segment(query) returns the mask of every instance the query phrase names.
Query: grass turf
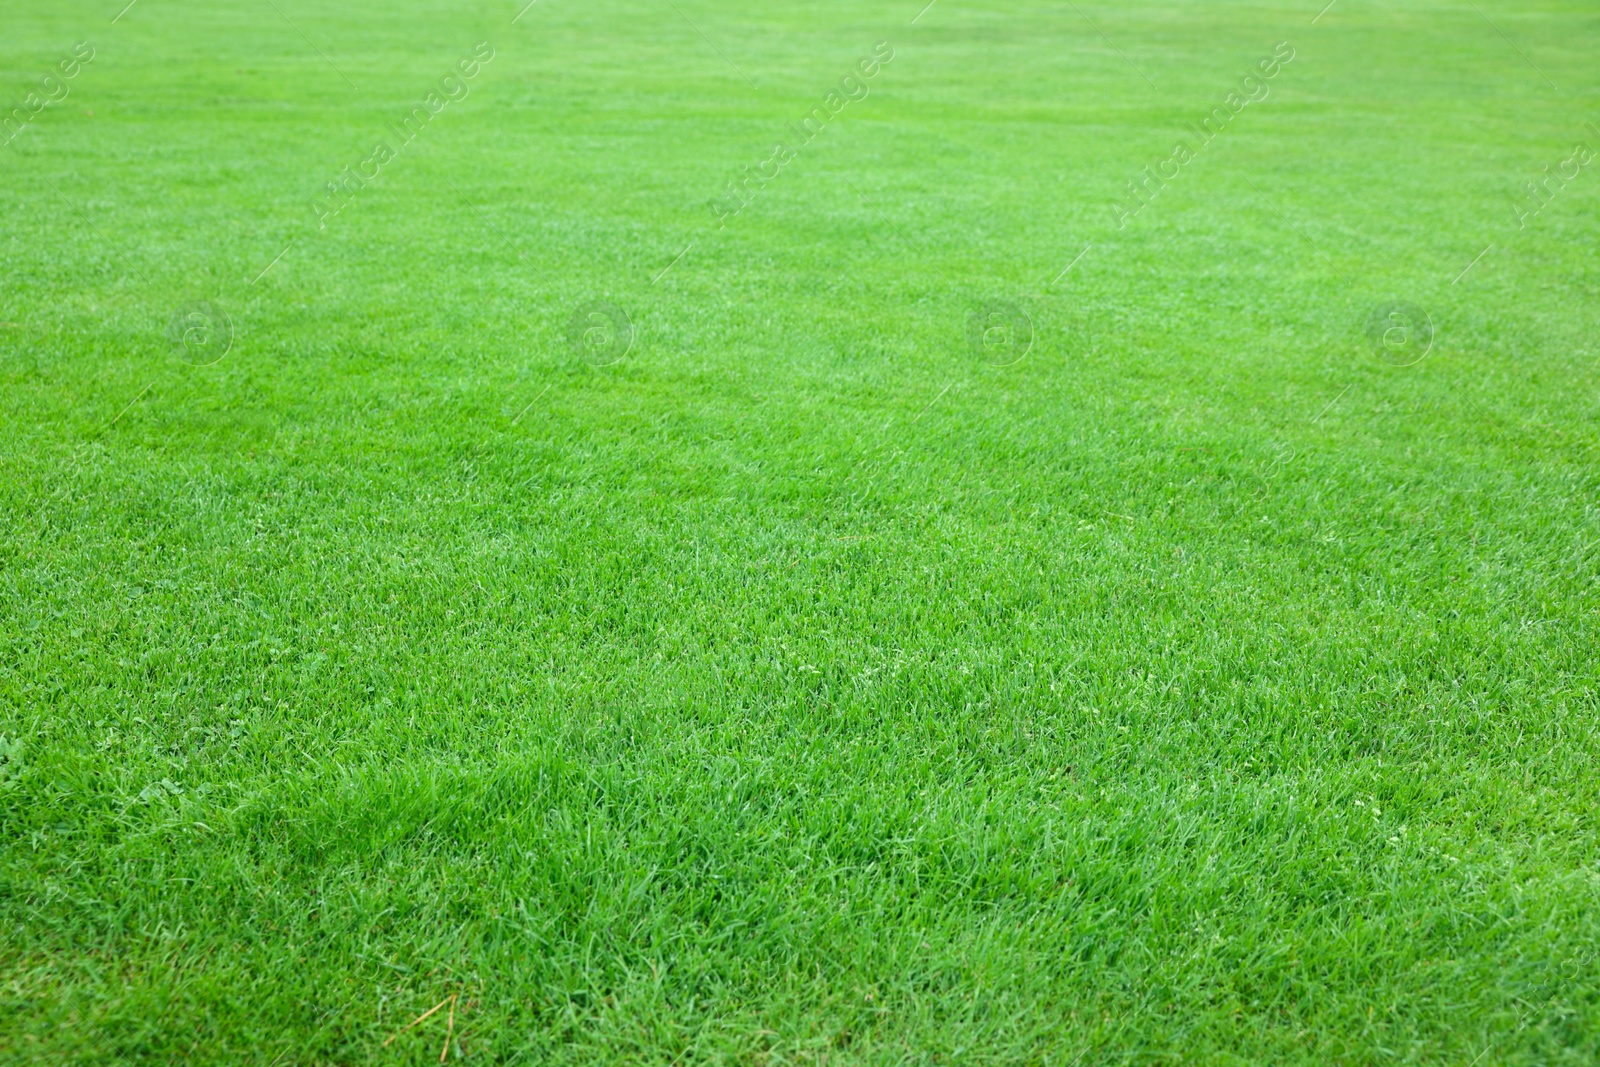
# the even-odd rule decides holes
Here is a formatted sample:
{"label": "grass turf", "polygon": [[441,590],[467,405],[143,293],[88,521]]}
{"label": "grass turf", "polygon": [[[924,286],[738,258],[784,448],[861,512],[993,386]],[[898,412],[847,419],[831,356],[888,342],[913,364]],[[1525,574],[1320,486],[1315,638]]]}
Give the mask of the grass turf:
{"label": "grass turf", "polygon": [[[20,1064],[509,1062],[546,1063],[1592,1063],[1600,1054],[1600,851],[1597,847],[1597,184],[1573,146],[1600,147],[1592,61],[1600,17],[1579,2],[1257,4],[781,3],[135,4],[9,5],[0,57],[10,98],[60,90],[0,152],[0,735],[0,1058]],[[808,144],[791,131],[883,40],[894,55]],[[396,125],[483,41],[493,56],[402,145]],[[792,158],[721,226],[706,206],[791,140]],[[383,143],[394,156],[333,215],[323,190]],[[1117,215],[1181,141],[1195,151],[1135,217]],[[1368,318],[1396,300],[1416,311],[1375,346]],[[1264,86],[1208,143],[1190,125]],[[1241,81],[1283,41],[1294,55],[1266,82]],[[628,328],[596,319],[570,320],[596,300],[620,308]]]}

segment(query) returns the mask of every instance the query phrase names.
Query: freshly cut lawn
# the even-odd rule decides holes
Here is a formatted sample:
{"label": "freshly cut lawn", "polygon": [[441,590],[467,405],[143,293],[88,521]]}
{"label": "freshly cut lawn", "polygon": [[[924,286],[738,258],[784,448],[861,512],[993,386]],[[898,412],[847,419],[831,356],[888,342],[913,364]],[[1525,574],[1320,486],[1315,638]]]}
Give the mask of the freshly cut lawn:
{"label": "freshly cut lawn", "polygon": [[0,1063],[25,1065],[670,1064],[1593,1064],[1600,1060],[1600,256],[1600,11],[1576,0],[1162,2],[643,0],[3,3],[0,224]]}

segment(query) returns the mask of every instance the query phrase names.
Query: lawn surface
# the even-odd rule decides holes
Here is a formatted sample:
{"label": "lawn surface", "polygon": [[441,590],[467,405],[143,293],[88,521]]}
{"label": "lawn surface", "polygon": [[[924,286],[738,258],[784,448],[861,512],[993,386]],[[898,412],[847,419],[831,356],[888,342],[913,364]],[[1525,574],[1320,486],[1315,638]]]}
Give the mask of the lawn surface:
{"label": "lawn surface", "polygon": [[0,171],[0,1060],[9,1064],[531,1064],[1594,1064],[1600,1057],[1600,488],[1598,11],[1578,0],[1273,3],[843,0],[244,3],[0,0],[7,128]]}

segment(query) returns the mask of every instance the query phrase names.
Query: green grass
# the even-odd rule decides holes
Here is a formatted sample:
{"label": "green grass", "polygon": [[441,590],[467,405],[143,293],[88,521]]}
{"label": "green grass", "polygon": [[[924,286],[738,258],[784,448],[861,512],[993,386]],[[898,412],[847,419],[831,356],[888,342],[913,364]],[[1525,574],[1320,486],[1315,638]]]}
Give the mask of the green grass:
{"label": "green grass", "polygon": [[[1594,62],[1600,14],[1575,0],[1408,2],[1287,3],[944,1],[794,4],[705,0],[506,3],[136,3],[5,4],[0,64],[8,109],[85,39],[96,54],[0,156],[0,1062],[22,1064],[384,1064],[450,1062],[838,1064],[1594,1064],[1600,1055],[1600,480],[1597,476],[1600,161],[1518,228],[1522,188],[1600,137]],[[722,229],[706,208],[882,41],[895,58]],[[310,205],[483,40],[495,57],[324,229]],[[1295,59],[1124,228],[1111,207],[1283,40]],[[621,308],[635,336],[617,363],[568,342],[568,320],[589,300]],[[1364,334],[1370,312],[1390,300],[1426,311],[1432,348],[1384,356]],[[1028,317],[1031,349],[970,347],[973,309],[998,300]],[[224,309],[232,348],[175,348],[168,322],[192,300]]]}

